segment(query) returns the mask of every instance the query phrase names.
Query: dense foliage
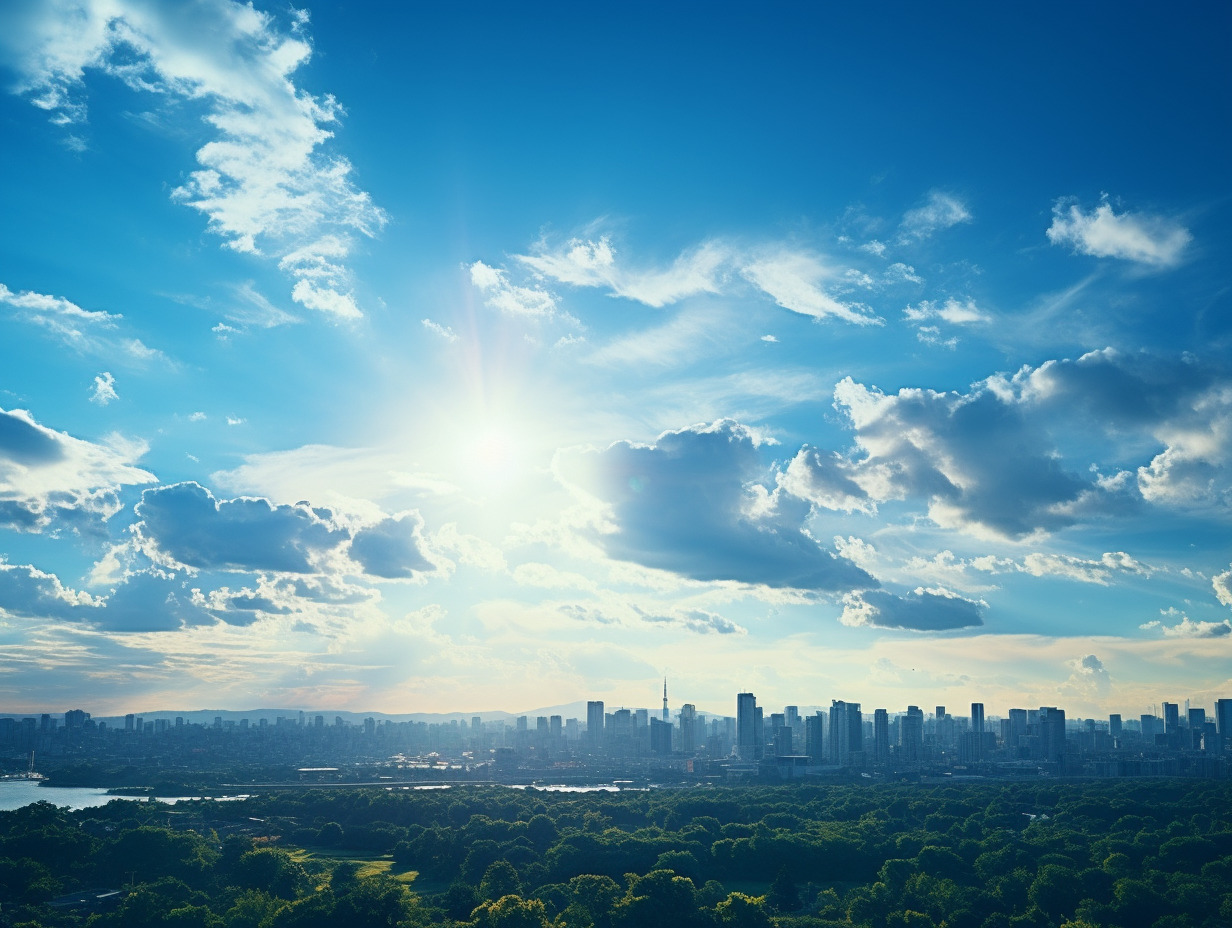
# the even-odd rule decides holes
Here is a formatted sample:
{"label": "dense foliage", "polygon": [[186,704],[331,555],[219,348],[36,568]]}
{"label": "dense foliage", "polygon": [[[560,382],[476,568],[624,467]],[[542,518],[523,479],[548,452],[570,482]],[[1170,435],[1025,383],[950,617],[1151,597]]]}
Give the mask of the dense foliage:
{"label": "dense foliage", "polygon": [[[0,815],[0,924],[16,926],[311,928],[325,925],[622,928],[695,926],[1041,928],[1064,925],[1205,928],[1232,924],[1232,787],[1225,782],[1173,781],[920,786],[815,786],[568,793],[502,788],[459,788],[435,791],[325,790],[272,794],[241,802],[121,803],[70,813],[44,803]],[[53,909],[46,901],[84,887],[124,888],[129,892],[107,911]]]}

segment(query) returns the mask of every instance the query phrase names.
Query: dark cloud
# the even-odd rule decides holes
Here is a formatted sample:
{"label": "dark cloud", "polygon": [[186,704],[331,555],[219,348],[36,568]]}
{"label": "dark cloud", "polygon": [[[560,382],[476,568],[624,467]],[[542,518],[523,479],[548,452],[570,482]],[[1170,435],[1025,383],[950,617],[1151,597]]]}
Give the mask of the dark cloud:
{"label": "dark cloud", "polygon": [[983,611],[986,606],[983,602],[970,600],[939,590],[918,589],[902,597],[886,591],[872,590],[850,594],[845,597],[841,620],[845,625],[905,629],[924,631],[938,631],[984,625]]}
{"label": "dark cloud", "polygon": [[30,565],[11,565],[0,561],[0,610],[16,616],[41,619],[79,619],[85,614],[96,615],[99,607],[90,604],[90,599],[65,588],[55,575],[46,573]]}
{"label": "dark cloud", "polygon": [[11,412],[0,411],[0,459],[6,459],[26,466],[52,463],[63,459],[65,455],[64,450],[52,434],[39,427],[29,420]]}
{"label": "dark cloud", "polygon": [[135,527],[143,539],[154,544],[158,550],[180,564],[199,569],[264,570],[294,573],[315,573],[315,557],[339,546],[349,538],[349,532],[326,521],[321,512],[303,504],[275,506],[265,499],[244,498],[217,501],[205,487],[189,482],[146,490],[136,510],[141,520]]}
{"label": "dark cloud", "polygon": [[122,486],[154,482],[154,476],[132,465],[131,460],[144,452],[144,447],[116,439],[112,445],[98,445],[43,427],[24,410],[0,411],[0,526],[26,532],[39,532],[51,529],[68,530],[84,534],[101,533],[101,524],[121,508],[119,491]]}
{"label": "dark cloud", "polygon": [[821,548],[801,527],[802,513],[786,512],[765,495],[758,481],[767,478],[753,434],[741,424],[726,419],[709,426],[698,426],[662,434],[653,446],[619,442],[603,450],[564,455],[558,462],[561,478],[590,492],[610,506],[617,530],[596,535],[596,541],[612,556],[704,581],[727,580],[778,587],[820,590],[843,590],[877,586],[876,581],[854,564]]}
{"label": "dark cloud", "polygon": [[422,521],[417,514],[406,513],[398,516],[387,518],[376,525],[356,531],[351,544],[349,555],[363,567],[366,573],[372,576],[393,579],[411,578],[417,572],[432,571],[435,565],[423,553]]}
{"label": "dark cloud", "polygon": [[90,617],[98,625],[114,632],[137,632],[170,631],[193,625],[213,624],[215,617],[200,604],[196,602],[184,578],[168,572],[153,570],[134,573],[119,584],[107,599],[104,607]]}
{"label": "dark cloud", "polygon": [[1064,467],[1045,431],[1025,415],[1020,406],[985,388],[966,395],[905,388],[896,395],[884,395],[846,379],[836,387],[836,405],[849,411],[863,456],[856,461],[855,477],[875,499],[919,497],[929,500],[931,518],[946,527],[979,528],[1003,537],[1018,538],[1040,531],[1055,531],[1078,521],[1072,510],[1104,492],[1090,475],[1080,475]]}

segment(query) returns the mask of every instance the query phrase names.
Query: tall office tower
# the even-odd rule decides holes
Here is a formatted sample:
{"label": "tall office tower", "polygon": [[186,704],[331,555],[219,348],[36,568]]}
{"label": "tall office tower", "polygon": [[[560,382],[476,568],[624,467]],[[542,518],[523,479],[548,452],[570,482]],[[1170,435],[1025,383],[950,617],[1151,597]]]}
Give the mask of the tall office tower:
{"label": "tall office tower", "polygon": [[667,681],[665,676],[663,684],[662,711],[662,721],[666,722],[670,720],[669,706],[668,702],[667,685]]}
{"label": "tall office tower", "polygon": [[135,728],[135,718],[134,714],[130,713],[125,715],[124,730],[127,732],[132,732]]}
{"label": "tall office tower", "polygon": [[603,743],[605,716],[605,706],[603,701],[587,701],[587,726],[586,737],[591,751],[596,752],[602,749]]}
{"label": "tall office tower", "polygon": [[972,702],[971,707],[971,729],[974,736],[975,756],[981,760],[984,755],[984,733],[985,729],[984,712],[984,704]]}
{"label": "tall office tower", "polygon": [[832,700],[829,719],[830,741],[829,755],[831,763],[844,765],[850,763],[853,755],[863,750],[863,734],[862,717],[859,703],[849,703],[837,700]]}
{"label": "tall office tower", "polygon": [[1185,746],[1195,749],[1202,748],[1202,739],[1206,721],[1204,708],[1190,708],[1187,713],[1189,734],[1187,737]]}
{"label": "tall office tower", "polygon": [[1064,710],[1053,707],[1041,707],[1039,711],[1040,723],[1040,742],[1043,761],[1062,763],[1064,759],[1066,739],[1065,714]]}
{"label": "tall office tower", "polygon": [[759,759],[763,757],[765,753],[765,737],[766,731],[764,717],[764,708],[757,705],[754,709],[754,735],[755,739],[754,750],[754,754],[755,758]]}
{"label": "tall office tower", "polygon": [[669,723],[656,718],[651,718],[649,725],[649,739],[651,752],[658,755],[671,755],[672,741],[672,732],[673,726]]}
{"label": "tall office tower", "polygon": [[1179,708],[1176,703],[1162,703],[1164,724],[1164,733],[1170,735],[1179,730]]}
{"label": "tall office tower", "polygon": [[1152,745],[1156,736],[1163,733],[1163,721],[1153,715],[1144,714],[1140,716],[1140,728],[1142,740],[1148,745]]}
{"label": "tall office tower", "polygon": [[814,715],[805,718],[805,751],[810,758],[811,765],[820,765],[826,761],[824,735],[825,717],[819,709]]}
{"label": "tall office tower", "polygon": [[1228,750],[1232,745],[1232,699],[1217,699],[1215,707],[1215,718],[1219,740],[1223,749]]}
{"label": "tall office tower", "polygon": [[922,758],[924,713],[916,706],[908,706],[905,716],[901,717],[899,721],[899,744],[904,760],[909,763],[918,763]]}
{"label": "tall office tower", "polygon": [[784,713],[785,724],[793,728],[797,727],[800,723],[800,719],[798,706],[790,705],[784,708]]}
{"label": "tall office tower", "polygon": [[516,718],[516,732],[528,732],[528,716],[521,716]]}
{"label": "tall office tower", "polygon": [[698,725],[695,704],[684,704],[679,712],[680,748],[681,753],[688,757],[692,756],[696,753],[698,744],[697,729]]}
{"label": "tall office tower", "polygon": [[737,698],[736,729],[736,748],[738,757],[745,761],[751,761],[755,759],[755,749],[758,739],[755,732],[756,718],[756,701],[753,693],[738,693]]}
{"label": "tall office tower", "polygon": [[563,735],[563,720],[561,715],[552,715],[549,719],[549,733],[553,740],[559,740]]}
{"label": "tall office tower", "polygon": [[1123,728],[1122,721],[1122,716],[1119,714],[1111,714],[1109,717],[1109,732],[1111,737],[1118,739],[1122,737]]}
{"label": "tall office tower", "polygon": [[887,709],[879,708],[874,711],[874,733],[873,737],[874,751],[874,758],[877,763],[885,763],[889,756],[889,723]]}

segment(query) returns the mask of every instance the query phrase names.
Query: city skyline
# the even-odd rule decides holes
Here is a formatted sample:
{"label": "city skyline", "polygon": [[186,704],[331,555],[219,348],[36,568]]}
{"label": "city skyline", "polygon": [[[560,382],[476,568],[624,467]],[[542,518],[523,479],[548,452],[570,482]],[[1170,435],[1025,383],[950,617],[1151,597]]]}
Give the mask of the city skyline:
{"label": "city skyline", "polygon": [[1074,716],[1139,715],[1159,700],[1208,706],[1232,692],[1232,214],[1225,136],[1232,119],[1232,10],[1208,5],[1184,9],[1048,8],[1030,19],[973,4],[872,11],[853,5],[584,10],[568,5],[358,9],[337,2],[157,4],[146,0],[19,0],[0,8],[0,387],[0,706],[19,713],[39,706],[286,705],[334,710],[465,713],[643,693],[653,715],[664,676],[695,705],[725,705],[736,691],[782,706],[812,692],[865,705],[1069,706]]}

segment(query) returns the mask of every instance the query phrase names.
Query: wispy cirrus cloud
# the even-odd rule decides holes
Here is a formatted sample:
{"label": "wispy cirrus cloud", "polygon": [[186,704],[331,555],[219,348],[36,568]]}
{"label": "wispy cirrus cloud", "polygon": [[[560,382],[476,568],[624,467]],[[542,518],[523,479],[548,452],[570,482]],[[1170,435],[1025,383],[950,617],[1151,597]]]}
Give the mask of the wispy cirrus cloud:
{"label": "wispy cirrus cloud", "polygon": [[1049,241],[1056,245],[1069,245],[1075,252],[1096,257],[1110,257],[1161,270],[1176,266],[1182,260],[1185,250],[1192,240],[1190,231],[1174,220],[1163,216],[1128,212],[1117,214],[1106,198],[1088,213],[1075,200],[1059,199],[1053,207],[1053,220],[1046,232]]}
{"label": "wispy cirrus cloud", "polygon": [[139,339],[120,334],[123,315],[99,310],[85,309],[67,298],[33,291],[13,291],[0,282],[0,304],[8,307],[13,317],[24,323],[37,326],[61,344],[79,353],[132,364],[142,364],[154,360],[169,361],[161,351],[148,347]]}
{"label": "wispy cirrus cloud", "polygon": [[171,197],[202,213],[226,247],[242,253],[272,256],[293,281],[292,300],[341,321],[363,315],[352,292],[352,274],[346,262],[357,238],[374,236],[386,223],[386,214],[354,183],[348,159],[322,151],[342,113],[342,107],[331,95],[315,96],[296,86],[292,76],[312,55],[305,31],[306,14],[294,16],[290,33],[281,29],[273,16],[232,0],[208,0],[193,4],[155,4],[129,0],[59,0],[14,10],[5,19],[4,57],[19,75],[16,89],[63,127],[86,122],[85,88],[91,72],[116,78],[137,92],[203,103],[213,138],[196,152],[198,167]]}
{"label": "wispy cirrus cloud", "polygon": [[929,238],[937,232],[954,226],[972,221],[972,214],[964,202],[955,195],[939,191],[932,191],[924,204],[905,213],[899,225],[899,243],[904,244]]}
{"label": "wispy cirrus cloud", "polygon": [[[750,288],[786,310],[817,320],[835,319],[857,325],[880,325],[884,322],[867,306],[846,297],[850,290],[921,281],[910,266],[896,263],[878,281],[864,272],[837,264],[815,250],[780,242],[745,248],[717,239],[707,240],[682,252],[666,267],[634,267],[625,262],[608,235],[593,239],[573,238],[556,245],[542,239],[530,254],[514,255],[514,260],[532,273],[537,281],[552,281],[569,286],[603,289],[611,295],[659,308],[696,296],[748,293]],[[518,286],[510,282],[508,272],[477,262],[471,266],[472,283],[488,295],[488,304],[509,313],[544,316],[556,311],[557,298],[539,285]]]}

